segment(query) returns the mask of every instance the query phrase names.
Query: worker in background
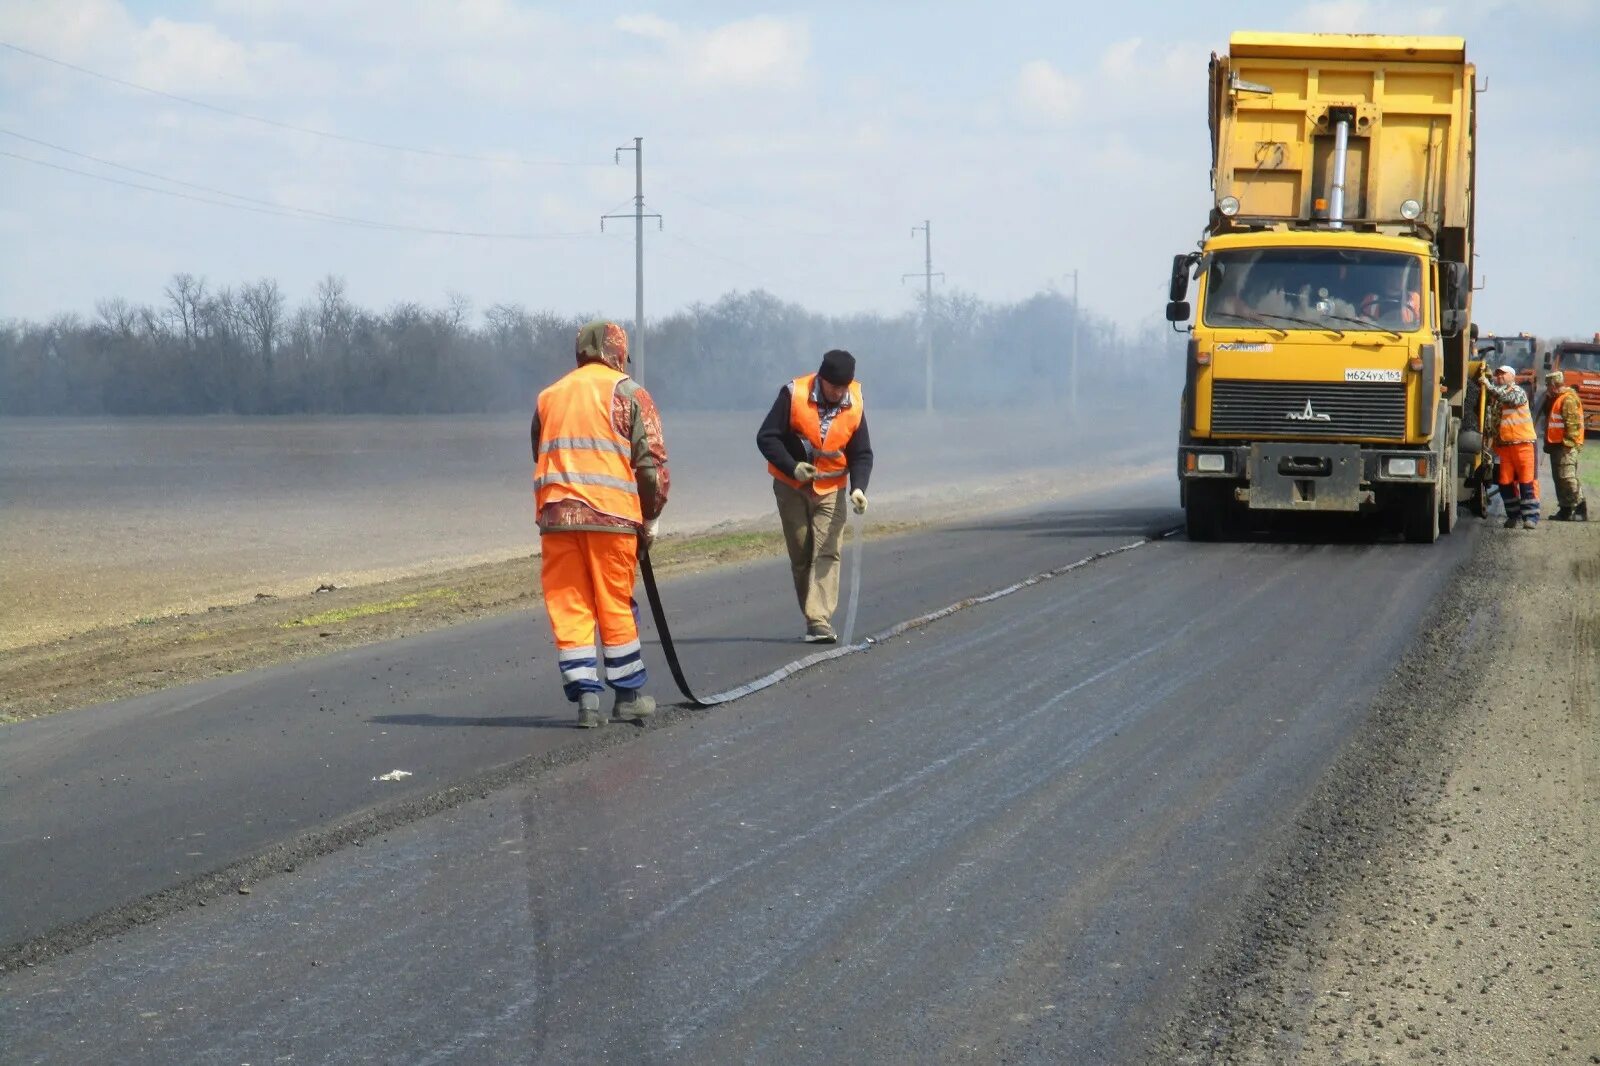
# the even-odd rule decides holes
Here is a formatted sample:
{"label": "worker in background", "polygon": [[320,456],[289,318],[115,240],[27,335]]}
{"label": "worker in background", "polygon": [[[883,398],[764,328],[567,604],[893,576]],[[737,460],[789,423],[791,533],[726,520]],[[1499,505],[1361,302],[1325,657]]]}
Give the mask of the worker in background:
{"label": "worker in background", "polygon": [[757,445],[768,464],[790,561],[796,595],[806,623],[805,642],[837,643],[831,620],[838,603],[840,549],[847,517],[843,502],[848,481],[850,504],[858,515],[865,513],[873,457],[860,384],[855,378],[855,358],[847,351],[836,349],[826,352],[817,373],[800,376],[784,386],[758,432]]}
{"label": "worker in background", "polygon": [[647,676],[641,653],[633,595],[637,555],[652,543],[669,488],[669,473],[659,414],[649,394],[627,375],[628,339],[622,326],[597,320],[581,327],[576,343],[577,368],[540,393],[530,430],[535,462],[534,485],[542,547],[541,582],[567,699],[578,705],[577,724],[581,729],[601,726],[601,681],[595,643],[598,630],[606,680],[616,692],[612,715],[614,721],[638,721],[654,712],[655,700],[643,692]]}
{"label": "worker in background", "polygon": [[1558,511],[1550,517],[1554,521],[1587,521],[1587,506],[1578,472],[1578,454],[1584,443],[1584,410],[1578,392],[1567,385],[1561,370],[1551,370],[1544,376],[1549,398],[1548,418],[1546,422],[1544,451],[1551,457],[1551,473],[1557,489]]}
{"label": "worker in background", "polygon": [[1505,528],[1514,528],[1520,523],[1524,529],[1536,529],[1540,510],[1535,469],[1535,448],[1536,434],[1526,392],[1515,383],[1515,369],[1503,364],[1495,370],[1492,381],[1480,369],[1479,384],[1488,391],[1490,402],[1497,410],[1490,420],[1496,427],[1495,448],[1499,463],[1497,479],[1506,511]]}

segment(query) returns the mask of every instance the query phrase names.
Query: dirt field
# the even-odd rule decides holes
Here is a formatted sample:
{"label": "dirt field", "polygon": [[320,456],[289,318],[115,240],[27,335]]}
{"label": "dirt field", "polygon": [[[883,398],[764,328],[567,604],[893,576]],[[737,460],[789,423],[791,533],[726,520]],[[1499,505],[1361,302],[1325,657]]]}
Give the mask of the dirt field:
{"label": "dirt field", "polygon": [[[260,596],[301,597],[324,585],[368,585],[532,557],[537,548],[526,419],[516,418],[0,419],[0,654],[92,630],[254,602]],[[1127,414],[1096,410],[1074,428],[1045,413],[932,418],[890,410],[872,415],[878,463],[872,483],[873,518],[892,523],[933,519],[949,508],[993,507],[1070,489],[1096,473],[1171,462],[1165,442],[1115,448],[1107,442],[1127,440]],[[662,527],[666,536],[776,529],[769,480],[753,443],[758,416],[694,413],[668,419],[674,490]]]}
{"label": "dirt field", "polygon": [[[534,518],[523,419],[0,420],[0,484],[7,502],[0,520],[0,721],[31,717],[197,679],[402,635],[530,605],[536,597]],[[1101,412],[1076,431],[1044,416],[931,419],[891,412],[874,418],[875,469],[869,527],[875,536],[1087,489],[1099,478],[1146,477],[1169,470],[1170,456],[1153,438],[1112,450]],[[674,483],[656,559],[665,572],[781,552],[768,477],[755,453],[753,424],[735,415],[698,415],[668,424]],[[1011,457],[1003,472],[965,444],[978,436]],[[1064,468],[1053,464],[1069,445],[1079,460]],[[918,464],[934,464],[941,475],[929,483]]]}
{"label": "dirt field", "polygon": [[1600,594],[1600,526],[1545,523],[1537,532],[1503,531],[1494,522],[1469,571],[1437,616],[1435,626],[1375,708],[1369,736],[1341,760],[1303,820],[1303,830],[1260,898],[1257,919],[1239,931],[1235,948],[1197,981],[1196,1009],[1167,1035],[1171,1059],[1183,1062],[1351,1064],[1429,1062],[1471,1064],[1600,1063]]}

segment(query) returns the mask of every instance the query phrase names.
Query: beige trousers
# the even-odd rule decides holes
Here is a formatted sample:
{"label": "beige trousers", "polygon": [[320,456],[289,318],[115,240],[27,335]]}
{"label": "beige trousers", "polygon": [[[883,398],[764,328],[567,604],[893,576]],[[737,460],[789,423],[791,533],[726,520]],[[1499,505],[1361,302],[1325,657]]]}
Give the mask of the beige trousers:
{"label": "beige trousers", "polygon": [[774,492],[790,560],[797,599],[809,627],[830,623],[838,602],[841,545],[848,515],[843,488],[822,496],[808,489],[796,489],[774,479]]}

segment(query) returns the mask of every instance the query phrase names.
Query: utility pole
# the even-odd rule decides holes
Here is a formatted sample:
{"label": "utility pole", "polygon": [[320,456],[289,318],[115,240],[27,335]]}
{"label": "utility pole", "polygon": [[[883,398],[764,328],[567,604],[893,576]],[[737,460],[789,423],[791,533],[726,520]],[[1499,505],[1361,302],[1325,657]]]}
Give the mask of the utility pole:
{"label": "utility pole", "polygon": [[660,229],[662,225],[661,215],[644,213],[644,199],[642,185],[642,137],[635,137],[633,146],[621,146],[615,150],[615,160],[620,164],[620,152],[633,151],[636,157],[636,183],[635,210],[631,216],[623,214],[603,215],[601,221],[602,233],[606,219],[632,217],[636,224],[636,272],[635,313],[633,337],[630,347],[630,376],[643,384],[644,346],[644,306],[643,226],[644,218],[655,218]]}
{"label": "utility pole", "polygon": [[1071,341],[1068,370],[1068,409],[1070,417],[1076,420],[1077,412],[1078,344],[1080,311],[1078,269],[1069,271],[1073,281],[1072,320]]}
{"label": "utility pole", "polygon": [[912,237],[920,230],[925,235],[925,270],[920,274],[911,273],[902,275],[902,284],[907,278],[922,277],[925,282],[924,319],[925,365],[925,412],[931,414],[934,408],[933,397],[933,354],[932,281],[934,277],[944,278],[943,272],[936,274],[932,271],[931,248],[931,221],[925,220],[922,226],[912,227]]}

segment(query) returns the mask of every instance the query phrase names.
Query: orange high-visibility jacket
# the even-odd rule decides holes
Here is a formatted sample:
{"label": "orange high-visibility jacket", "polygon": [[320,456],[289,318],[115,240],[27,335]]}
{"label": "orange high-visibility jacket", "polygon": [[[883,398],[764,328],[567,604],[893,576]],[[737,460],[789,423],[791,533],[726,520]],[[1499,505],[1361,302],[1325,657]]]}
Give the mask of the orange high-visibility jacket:
{"label": "orange high-visibility jacket", "polygon": [[[811,398],[811,387],[816,381],[816,375],[806,375],[789,382],[789,427],[811,446],[811,466],[816,467],[816,477],[810,487],[820,497],[841,489],[850,478],[850,464],[845,463],[845,446],[856,433],[862,417],[861,382],[850,382],[850,405],[840,408],[827,428],[827,440],[822,439],[822,412]],[[805,482],[799,482],[768,462],[765,471],[791,488],[805,488]]]}
{"label": "orange high-visibility jacket", "polygon": [[[1550,445],[1562,445],[1570,438],[1572,445],[1581,447],[1584,441],[1584,416],[1581,399],[1575,391],[1569,390],[1557,396],[1552,404],[1546,430],[1546,442]],[[1570,433],[1563,409],[1568,407],[1574,408],[1576,417],[1571,420]],[[1576,402],[1570,405],[1566,402],[1570,395]]]}
{"label": "orange high-visibility jacket", "polygon": [[557,501],[575,498],[599,512],[636,523],[643,520],[629,437],[619,434],[613,423],[613,398],[617,385],[628,376],[599,362],[582,365],[540,393],[538,403],[541,436],[534,476],[537,509]]}
{"label": "orange high-visibility jacket", "polygon": [[1504,444],[1533,443],[1537,438],[1528,403],[1515,406],[1502,406],[1498,430],[1498,442]]}
{"label": "orange high-visibility jacket", "polygon": [[[809,374],[795,379],[791,384],[790,426],[792,430],[810,445],[811,460],[818,472],[810,487],[819,495],[826,495],[846,486],[849,470],[843,449],[859,427],[864,414],[862,389],[858,380],[848,385],[850,404],[839,409],[829,426],[825,440],[822,435],[819,405],[811,399],[816,374]],[[767,469],[778,480],[794,488],[804,488],[803,483],[784,474],[770,462]]]}

